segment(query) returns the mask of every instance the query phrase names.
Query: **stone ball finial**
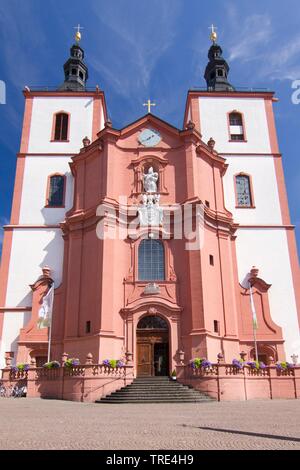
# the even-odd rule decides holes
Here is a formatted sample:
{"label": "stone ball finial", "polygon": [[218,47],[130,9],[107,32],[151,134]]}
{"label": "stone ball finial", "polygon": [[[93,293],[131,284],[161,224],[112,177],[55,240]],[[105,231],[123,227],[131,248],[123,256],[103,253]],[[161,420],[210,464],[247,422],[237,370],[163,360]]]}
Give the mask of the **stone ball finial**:
{"label": "stone ball finial", "polygon": [[195,123],[190,120],[189,120],[187,124],[186,125],[186,129],[191,130],[193,130],[195,127]]}
{"label": "stone ball finial", "polygon": [[90,140],[86,135],[82,140],[83,144],[84,147],[88,147],[89,146],[91,141]]}
{"label": "stone ball finial", "polygon": [[217,354],[217,361],[219,365],[221,362],[224,362],[224,357],[223,352],[222,354],[221,352]]}
{"label": "stone ball finial", "polygon": [[211,136],[210,138],[207,143],[207,145],[211,148],[209,149],[213,150],[215,145],[215,141]]}
{"label": "stone ball finial", "polygon": [[245,351],[241,351],[240,354],[241,360],[244,361],[245,361],[245,356],[246,358],[247,354]]}
{"label": "stone ball finial", "polygon": [[251,269],[250,273],[252,277],[257,277],[258,275],[259,269],[257,267],[253,266]]}
{"label": "stone ball finial", "polygon": [[91,365],[93,362],[93,357],[92,353],[88,353],[86,356],[86,365]]}
{"label": "stone ball finial", "polygon": [[51,275],[51,271],[50,267],[46,265],[46,267],[45,265],[42,269],[42,272],[44,277],[49,277],[50,279]]}

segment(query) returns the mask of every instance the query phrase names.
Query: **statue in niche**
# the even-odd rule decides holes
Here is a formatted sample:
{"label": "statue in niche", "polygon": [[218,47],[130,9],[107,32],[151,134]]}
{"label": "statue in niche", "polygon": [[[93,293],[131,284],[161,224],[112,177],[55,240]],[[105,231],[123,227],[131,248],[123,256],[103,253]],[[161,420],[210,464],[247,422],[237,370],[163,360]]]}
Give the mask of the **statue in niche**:
{"label": "statue in niche", "polygon": [[147,174],[143,174],[143,179],[144,191],[147,193],[156,193],[157,191],[158,172],[154,172],[153,167],[150,167]]}

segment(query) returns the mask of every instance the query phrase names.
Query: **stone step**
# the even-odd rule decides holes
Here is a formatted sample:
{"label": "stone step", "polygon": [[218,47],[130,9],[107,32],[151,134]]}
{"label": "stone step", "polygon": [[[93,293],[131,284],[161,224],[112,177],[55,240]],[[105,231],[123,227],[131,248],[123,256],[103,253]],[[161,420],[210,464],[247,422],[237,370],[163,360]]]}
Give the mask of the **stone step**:
{"label": "stone step", "polygon": [[195,391],[194,393],[192,390],[185,391],[179,390],[175,392],[174,391],[170,392],[162,392],[158,390],[155,392],[150,393],[146,391],[142,393],[135,390],[118,390],[114,392],[113,391],[112,395],[116,395],[116,394],[124,396],[130,396],[134,395],[147,397],[162,396],[198,396],[199,392]]}
{"label": "stone step", "polygon": [[185,390],[187,391],[192,389],[187,387],[180,388],[182,387],[159,387],[159,389],[156,387],[140,387],[132,386],[132,387],[128,385],[128,389],[127,387],[122,387],[121,390],[137,390],[141,392],[146,391],[150,392],[154,391],[155,392],[156,390],[167,391],[167,392],[175,390]]}
{"label": "stone step", "polygon": [[106,397],[108,398],[103,398],[100,400],[96,400],[96,403],[119,404],[130,404],[139,403],[143,404],[148,403],[208,403],[211,401],[201,398],[189,398],[179,399],[169,398],[163,399],[163,398],[151,399],[145,400],[147,399],[125,399]]}
{"label": "stone step", "polygon": [[186,398],[187,399],[192,399],[190,400],[198,399],[206,401],[210,401],[211,399],[210,397],[204,396],[203,395],[195,396],[154,396],[156,397],[151,396],[145,397],[147,396],[124,396],[114,395],[112,394],[110,395],[102,398],[108,399],[127,400],[134,400],[138,399],[146,401],[153,400],[158,400],[162,399],[163,400],[168,399],[177,401],[181,401]]}
{"label": "stone step", "polygon": [[182,384],[167,377],[148,377],[146,378],[135,378],[131,384],[113,392],[108,396],[96,401],[98,403],[186,403],[201,402],[206,403],[214,399],[213,398],[188,386]]}

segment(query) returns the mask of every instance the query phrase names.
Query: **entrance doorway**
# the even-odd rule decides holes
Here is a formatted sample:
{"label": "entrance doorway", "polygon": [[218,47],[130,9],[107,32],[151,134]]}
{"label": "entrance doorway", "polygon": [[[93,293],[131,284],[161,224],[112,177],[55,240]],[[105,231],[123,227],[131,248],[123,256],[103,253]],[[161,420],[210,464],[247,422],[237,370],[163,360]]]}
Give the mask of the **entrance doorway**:
{"label": "entrance doorway", "polygon": [[155,316],[147,316],[140,320],[137,327],[137,376],[165,376],[169,375],[169,333],[168,324],[161,317]]}

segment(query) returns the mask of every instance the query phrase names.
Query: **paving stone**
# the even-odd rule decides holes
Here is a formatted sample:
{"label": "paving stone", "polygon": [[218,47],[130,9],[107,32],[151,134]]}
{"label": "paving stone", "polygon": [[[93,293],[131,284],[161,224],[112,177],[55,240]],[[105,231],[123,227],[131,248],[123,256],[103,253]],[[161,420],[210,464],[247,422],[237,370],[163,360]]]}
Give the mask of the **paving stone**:
{"label": "paving stone", "polygon": [[23,398],[0,398],[0,418],[1,424],[0,449],[105,449],[109,450],[138,449],[158,450],[163,449],[189,450],[196,449],[277,449],[300,450],[300,400],[256,400],[245,402],[226,402],[150,404],[105,404],[70,402],[66,401]]}

